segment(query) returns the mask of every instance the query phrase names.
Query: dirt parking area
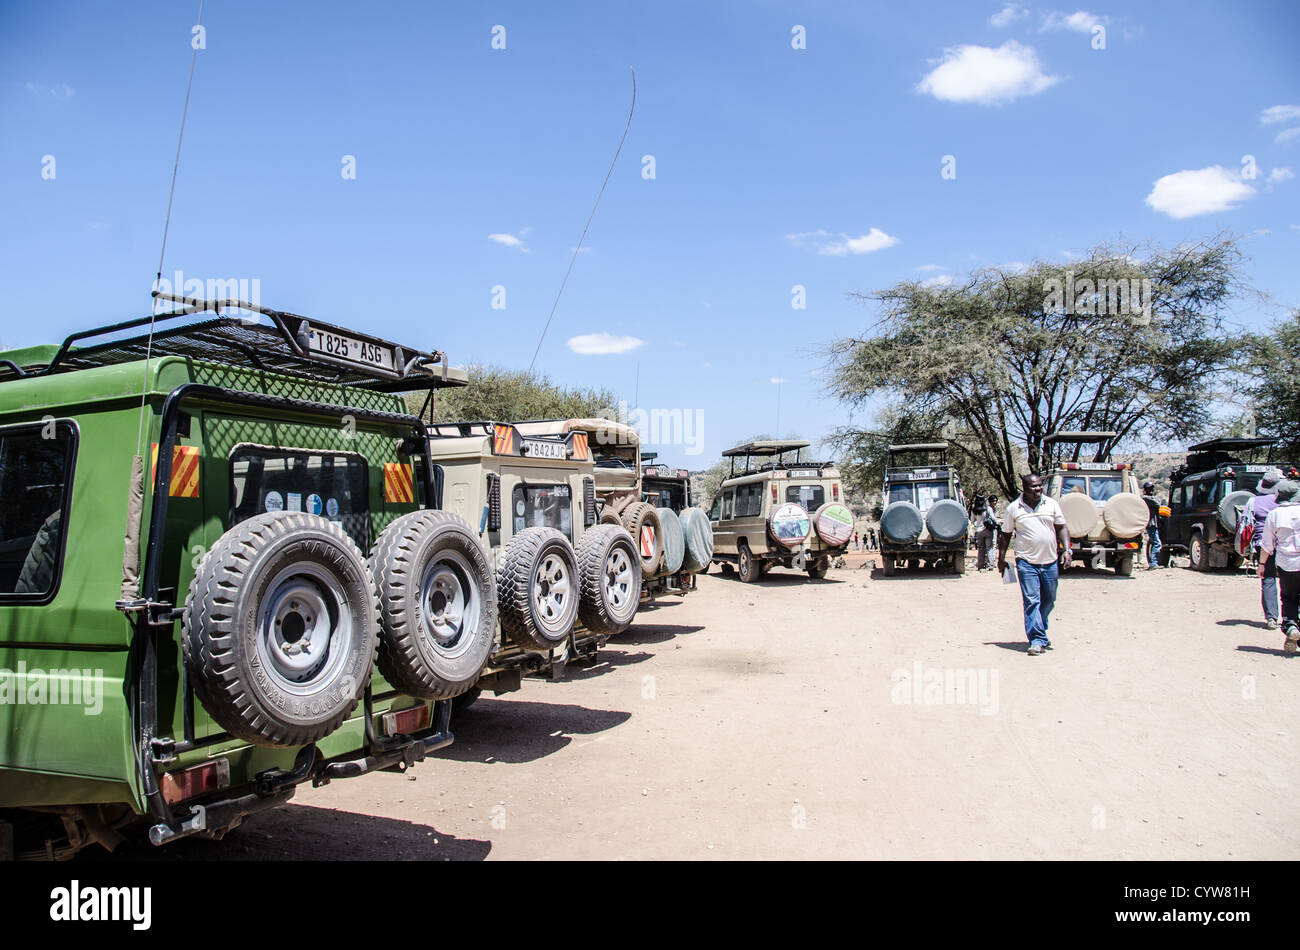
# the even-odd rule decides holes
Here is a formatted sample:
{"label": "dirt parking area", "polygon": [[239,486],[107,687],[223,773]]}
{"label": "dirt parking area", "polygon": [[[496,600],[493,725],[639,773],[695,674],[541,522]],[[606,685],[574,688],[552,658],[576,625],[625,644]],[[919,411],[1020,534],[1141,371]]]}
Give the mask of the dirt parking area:
{"label": "dirt parking area", "polygon": [[1017,587],[1004,587],[995,573],[884,577],[855,557],[820,583],[781,569],[751,587],[716,573],[701,578],[698,593],[647,610],[589,666],[572,668],[564,681],[533,680],[501,699],[486,696],[455,723],[456,743],[408,775],[378,774],[300,793],[289,807],[253,817],[221,842],[189,840],[161,849],[130,845],[125,855],[158,858],[604,859],[945,858],[1293,859],[1300,855],[1300,828],[1294,820],[1299,766],[1300,659],[1283,655],[1281,633],[1263,628],[1256,579],[1175,568],[1124,578],[1076,570],[1063,579],[1050,631],[1055,648],[1039,658],[1026,656]]}

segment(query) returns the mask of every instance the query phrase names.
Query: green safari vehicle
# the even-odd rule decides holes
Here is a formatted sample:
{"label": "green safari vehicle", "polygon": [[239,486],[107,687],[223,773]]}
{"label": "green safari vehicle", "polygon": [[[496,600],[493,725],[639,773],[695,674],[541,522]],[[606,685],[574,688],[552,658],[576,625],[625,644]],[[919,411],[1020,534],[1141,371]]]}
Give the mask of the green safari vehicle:
{"label": "green safari vehicle", "polygon": [[128,826],[144,823],[154,845],[197,833],[218,838],[249,814],[286,802],[301,782],[320,784],[381,769],[401,771],[450,742],[450,700],[478,680],[496,629],[496,597],[489,564],[468,524],[439,508],[441,472],[428,460],[428,433],[397,393],[465,384],[441,352],[427,352],[300,316],[232,300],[206,301],[163,295],[172,311],[71,335],[62,343],[0,353],[0,857],[65,857],[94,842],[113,849]]}

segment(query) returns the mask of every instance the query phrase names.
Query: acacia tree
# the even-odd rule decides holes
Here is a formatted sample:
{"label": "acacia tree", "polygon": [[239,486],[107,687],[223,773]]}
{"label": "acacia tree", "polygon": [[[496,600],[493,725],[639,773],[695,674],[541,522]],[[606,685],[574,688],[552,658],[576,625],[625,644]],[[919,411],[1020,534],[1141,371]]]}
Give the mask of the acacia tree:
{"label": "acacia tree", "polygon": [[1296,309],[1290,317],[1267,334],[1254,339],[1251,364],[1254,369],[1254,382],[1250,389],[1250,395],[1254,403],[1248,433],[1279,438],[1277,457],[1288,462],[1300,461],[1300,309]]}
{"label": "acacia tree", "polygon": [[1165,249],[1153,246],[1099,247],[1069,265],[1039,260],[1026,269],[989,268],[971,274],[964,283],[936,287],[908,280],[881,292],[851,295],[879,305],[879,320],[867,335],[835,339],[828,348],[828,391],[850,407],[860,408],[884,398],[892,416],[870,430],[842,429],[837,433],[841,447],[903,428],[931,438],[944,437],[1010,498],[1019,492],[1019,474],[1040,469],[1045,461],[1044,440],[1052,431],[1091,429],[1117,433],[1098,454],[1129,438],[1186,439],[1198,433],[1210,417],[1212,392],[1245,340],[1224,327],[1228,303],[1247,289],[1238,274],[1243,256],[1234,237],[1221,235],[1212,240]]}
{"label": "acacia tree", "polygon": [[[612,413],[618,401],[612,391],[578,387],[567,388],[553,382],[545,374],[474,363],[467,368],[469,381],[466,387],[435,391],[431,413],[425,410],[425,418],[435,422],[451,422],[485,420],[508,421],[548,418],[574,418],[593,417],[602,412]],[[414,414],[424,407],[425,393],[412,393],[406,399]]]}

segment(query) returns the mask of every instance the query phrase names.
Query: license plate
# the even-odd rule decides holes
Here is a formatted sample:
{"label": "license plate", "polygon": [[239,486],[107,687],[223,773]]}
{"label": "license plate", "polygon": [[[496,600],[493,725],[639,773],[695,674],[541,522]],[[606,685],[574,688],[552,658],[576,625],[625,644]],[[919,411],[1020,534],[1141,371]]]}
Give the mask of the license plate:
{"label": "license plate", "polygon": [[1114,469],[1114,463],[1088,462],[1082,462],[1078,464],[1080,470],[1091,471],[1108,471]]}
{"label": "license plate", "polygon": [[565,459],[567,455],[567,448],[564,442],[552,442],[524,439],[523,444],[524,454],[530,457],[534,457],[554,459]]}
{"label": "license plate", "polygon": [[313,330],[309,334],[308,349],[312,352],[363,365],[390,370],[394,369],[394,358],[390,348],[374,343],[361,341],[339,333]]}
{"label": "license plate", "polygon": [[789,477],[794,478],[814,478],[818,477],[819,473],[816,469],[795,469],[797,470],[790,470]]}

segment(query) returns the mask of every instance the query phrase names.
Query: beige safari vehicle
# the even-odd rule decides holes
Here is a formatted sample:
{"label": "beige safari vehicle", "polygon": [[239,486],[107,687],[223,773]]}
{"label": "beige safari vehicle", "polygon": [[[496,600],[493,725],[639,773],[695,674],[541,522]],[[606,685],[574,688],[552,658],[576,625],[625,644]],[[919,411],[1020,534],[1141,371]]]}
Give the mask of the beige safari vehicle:
{"label": "beige safari vehicle", "polygon": [[[1114,431],[1054,432],[1043,441],[1050,461],[1044,487],[1045,494],[1057,500],[1066,519],[1075,564],[1085,564],[1095,569],[1113,567],[1118,576],[1131,576],[1135,557],[1140,551],[1150,513],[1136,478],[1128,464],[1110,461],[1104,446],[1118,437]],[[1079,461],[1083,445],[1099,445],[1092,461]]]}
{"label": "beige safari vehicle", "polygon": [[[498,694],[519,688],[523,673],[548,671],[558,678],[569,660],[593,654],[613,635],[630,626],[639,606],[642,564],[630,533],[620,525],[598,523],[592,455],[584,432],[527,436],[511,424],[484,421],[430,425],[430,456],[442,485],[443,508],[464,518],[478,534],[482,546],[489,552],[497,580],[500,627],[497,641],[478,685],[458,702],[464,708],[486,688]],[[460,585],[452,570],[426,587],[431,617],[444,619],[451,629],[472,606],[458,599]]]}
{"label": "beige safari vehicle", "polygon": [[884,505],[880,519],[880,547],[883,575],[892,577],[901,566],[949,570],[958,575],[965,574],[970,524],[960,479],[947,457],[948,442],[889,445],[883,495]]}
{"label": "beige safari vehicle", "polygon": [[842,502],[841,476],[833,463],[802,460],[801,453],[811,443],[797,440],[769,440],[744,443],[721,453],[731,461],[730,473],[713,502],[709,516],[713,531],[714,558],[726,573],[735,568],[742,582],[752,583],[776,565],[804,571],[813,579],[825,578],[832,558],[845,553],[853,532],[853,515]]}
{"label": "beige safari vehicle", "polygon": [[524,436],[569,437],[576,433],[584,436],[591,453],[599,522],[623,526],[634,538],[641,561],[642,599],[650,601],[660,594],[683,595],[697,588],[695,574],[707,571],[712,557],[712,535],[705,512],[688,506],[677,512],[672,506],[660,504],[660,491],[648,491],[643,483],[643,469],[639,435],[633,426],[602,418],[574,418],[562,420],[537,420],[515,423]]}

